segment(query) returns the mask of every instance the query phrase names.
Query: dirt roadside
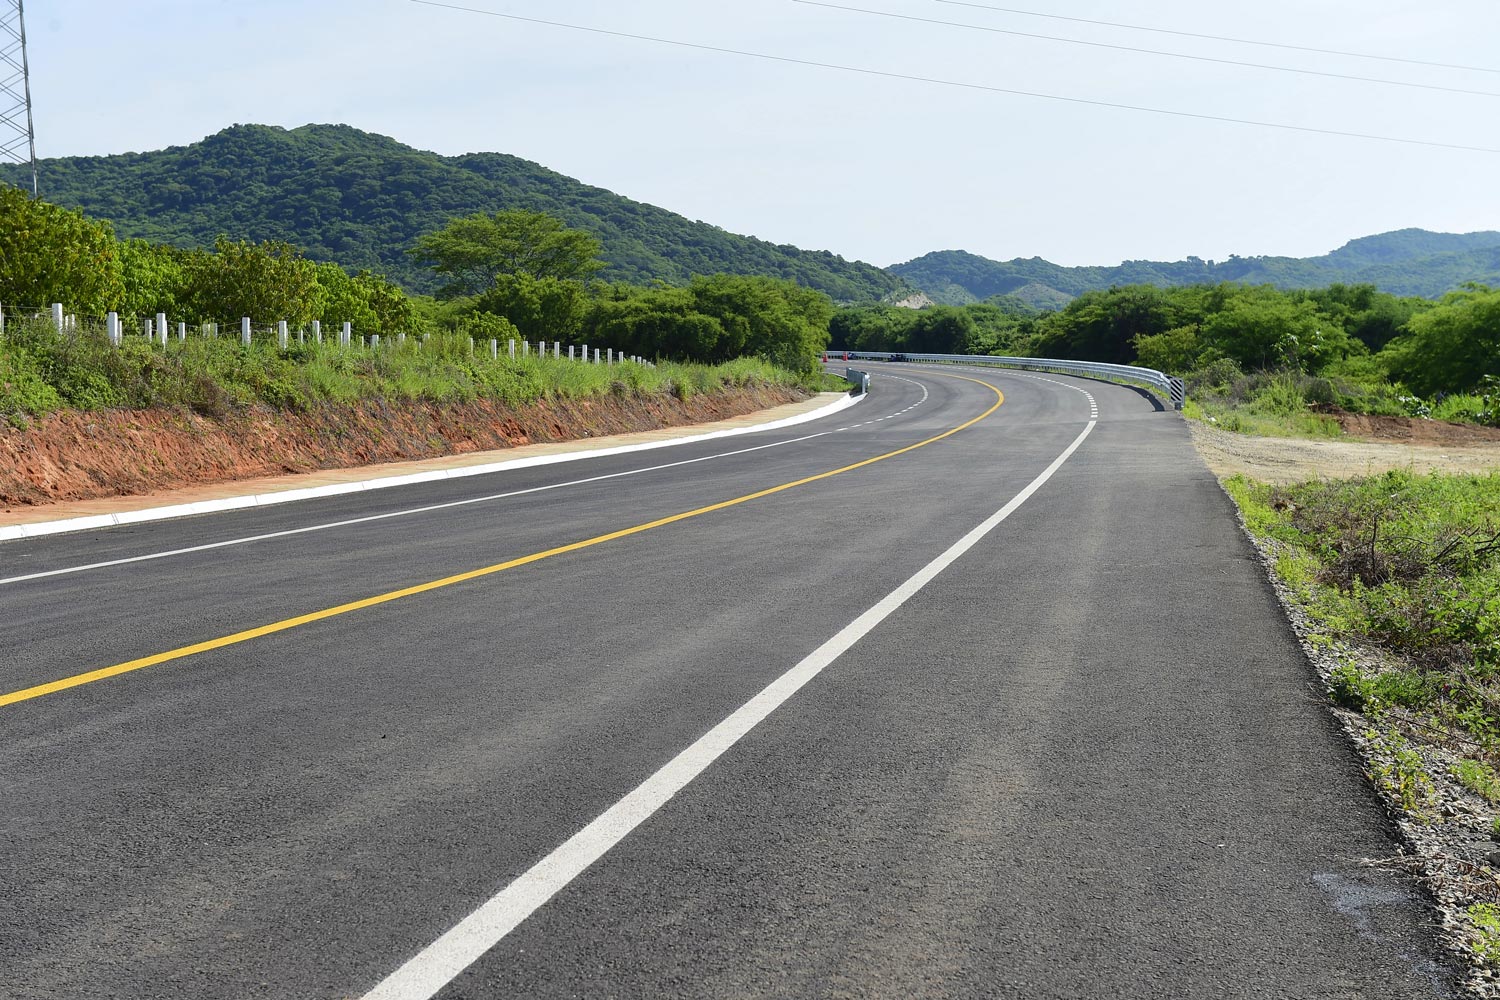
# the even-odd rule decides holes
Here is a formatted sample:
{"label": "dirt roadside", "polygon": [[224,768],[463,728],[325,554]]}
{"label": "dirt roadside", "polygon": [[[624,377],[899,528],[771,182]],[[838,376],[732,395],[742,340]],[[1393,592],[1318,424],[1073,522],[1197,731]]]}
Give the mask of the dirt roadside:
{"label": "dirt roadside", "polygon": [[57,413],[23,428],[0,428],[0,520],[34,520],[38,514],[62,517],[61,507],[116,498],[156,497],[176,491],[277,478],[291,481],[319,471],[357,469],[361,475],[377,466],[446,458],[455,461],[503,452],[489,461],[502,461],[526,446],[587,447],[606,436],[659,431],[734,419],[817,398],[785,387],[755,387],[694,396],[687,400],[614,396],[576,401],[546,401],[515,408],[484,400],[466,404],[409,403],[398,406],[375,402],[296,413],[257,408],[216,417],[169,409]]}
{"label": "dirt roadside", "polygon": [[1260,437],[1227,432],[1197,421],[1188,421],[1194,444],[1210,469],[1220,478],[1237,474],[1280,485],[1318,478],[1346,478],[1376,474],[1397,468],[1422,473],[1434,471],[1481,474],[1500,470],[1500,429],[1405,418],[1335,414],[1350,438],[1320,440]]}

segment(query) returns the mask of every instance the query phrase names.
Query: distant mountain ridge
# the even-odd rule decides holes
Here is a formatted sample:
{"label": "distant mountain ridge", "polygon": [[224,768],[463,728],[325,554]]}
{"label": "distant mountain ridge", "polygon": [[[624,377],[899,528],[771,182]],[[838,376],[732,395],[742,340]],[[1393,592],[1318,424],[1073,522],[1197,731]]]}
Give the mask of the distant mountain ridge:
{"label": "distant mountain ridge", "polygon": [[[444,157],[344,125],[309,125],[290,130],[263,125],[236,125],[191,145],[144,153],[42,160],[39,165],[43,198],[113,222],[119,235],[190,247],[210,246],[218,235],[253,240],[279,239],[295,244],[313,258],[376,271],[415,291],[432,292],[441,282],[405,254],[416,238],[457,216],[517,208],[546,211],[600,236],[608,266],[602,276],[613,281],[684,283],[695,274],[724,273],[767,275],[791,279],[843,301],[875,301],[907,297],[913,292],[901,279],[874,265],[743,236],[584,184],[519,157],[487,152]],[[18,168],[0,165],[0,182],[31,185]]]}
{"label": "distant mountain ridge", "polygon": [[1126,261],[1115,267],[1067,267],[1036,258],[999,262],[963,251],[939,251],[889,269],[939,303],[962,304],[1009,294],[1039,308],[1056,308],[1084,292],[1129,284],[1169,286],[1226,282],[1273,285],[1285,289],[1368,283],[1394,294],[1436,298],[1470,281],[1500,286],[1500,232],[1486,231],[1463,234],[1434,233],[1416,228],[1355,239],[1327,255],[1309,258],[1232,256],[1226,261],[1207,261],[1194,257],[1178,262]]}

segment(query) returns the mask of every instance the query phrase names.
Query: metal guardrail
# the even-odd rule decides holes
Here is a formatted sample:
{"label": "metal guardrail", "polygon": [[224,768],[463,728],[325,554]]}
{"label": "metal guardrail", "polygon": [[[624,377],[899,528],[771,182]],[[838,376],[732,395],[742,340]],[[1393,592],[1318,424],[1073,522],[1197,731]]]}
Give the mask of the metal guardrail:
{"label": "metal guardrail", "polygon": [[1175,410],[1182,410],[1185,400],[1185,385],[1183,380],[1155,370],[1132,366],[1058,359],[1045,359],[999,356],[953,355],[851,351],[844,356],[845,360],[889,360],[893,358],[910,361],[977,364],[1030,370],[1083,375],[1112,380],[1132,381],[1150,386],[1169,398]]}
{"label": "metal guardrail", "polygon": [[867,372],[850,368],[846,370],[845,379],[853,385],[857,391],[854,395],[863,395],[868,393],[871,375]]}

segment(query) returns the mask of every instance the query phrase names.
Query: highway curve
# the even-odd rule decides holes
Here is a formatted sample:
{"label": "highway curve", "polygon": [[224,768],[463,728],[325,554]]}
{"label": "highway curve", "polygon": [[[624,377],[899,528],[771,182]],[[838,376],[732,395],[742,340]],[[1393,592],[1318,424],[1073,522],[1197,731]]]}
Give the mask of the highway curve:
{"label": "highway curve", "polygon": [[1313,678],[1223,494],[1192,450],[1182,420],[1132,389],[1058,376],[885,364],[866,402],[822,421],[730,439],[250,511],[0,544],[0,996],[17,998],[704,997],[1436,997],[1456,995],[1456,978],[1416,889],[1402,877],[1360,862],[1397,852],[1388,823],[1313,688]]}

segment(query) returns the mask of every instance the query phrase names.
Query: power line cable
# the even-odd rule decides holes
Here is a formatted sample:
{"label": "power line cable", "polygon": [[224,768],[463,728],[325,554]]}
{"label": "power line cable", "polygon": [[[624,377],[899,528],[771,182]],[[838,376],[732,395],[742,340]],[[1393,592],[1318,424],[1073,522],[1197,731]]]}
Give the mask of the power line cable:
{"label": "power line cable", "polygon": [[950,5],[1041,18],[1191,38],[1282,49],[1326,55],[1382,61],[1427,67],[1500,74],[1500,68],[1465,65],[1342,50],[1322,48],[1285,43],[1217,35],[1091,19],[1010,8],[959,0],[935,0]]}
{"label": "power line cable", "polygon": [[864,75],[887,79],[944,86],[975,91],[1041,99],[1087,106],[1147,113],[1181,118],[1346,138],[1500,155],[1500,148],[1476,146],[1237,118],[1072,97],[851,66],[671,39],[574,24],[468,7],[431,0],[408,0],[414,4],[618,38],[662,44],[694,50]]}
{"label": "power line cable", "polygon": [[1492,98],[1500,98],[1500,92],[1478,90],[1304,69],[1159,50],[1040,34],[844,5],[813,0],[792,0],[803,5],[913,22],[987,32],[1017,37],[1164,57],[1286,73]]}

